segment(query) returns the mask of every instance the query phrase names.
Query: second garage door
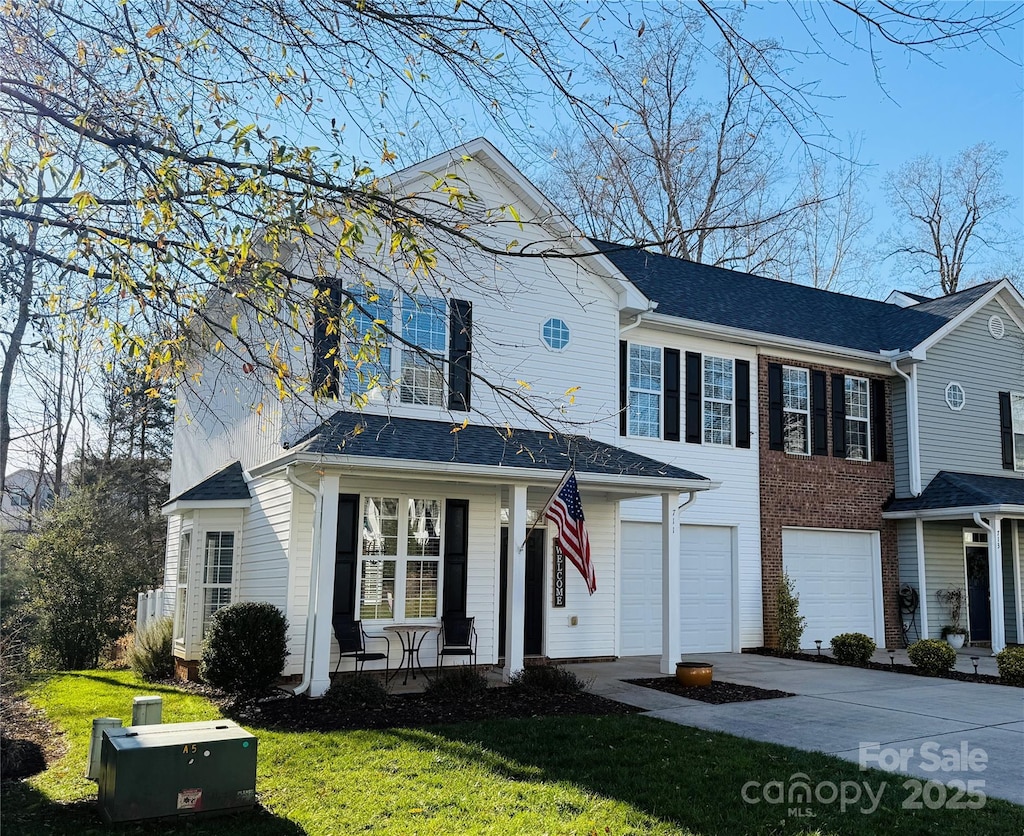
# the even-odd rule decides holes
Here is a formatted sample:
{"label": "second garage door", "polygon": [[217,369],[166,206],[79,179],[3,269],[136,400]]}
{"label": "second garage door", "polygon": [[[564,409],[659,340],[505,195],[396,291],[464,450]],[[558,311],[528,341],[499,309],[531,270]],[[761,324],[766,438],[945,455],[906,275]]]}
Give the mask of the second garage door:
{"label": "second garage door", "polygon": [[792,581],[799,598],[799,613],[808,620],[801,643],[805,647],[814,647],[814,640],[821,639],[826,648],[834,635],[847,632],[859,632],[871,636],[880,647],[885,645],[882,600],[879,537],[877,532],[810,529],[782,529],[783,567]]}
{"label": "second garage door", "polygon": [[[729,527],[683,525],[680,534],[680,620],[683,652],[705,652],[733,650],[733,529]],[[654,523],[624,522],[622,526],[622,554],[623,562],[620,651],[623,656],[660,654],[661,650],[661,540],[660,525]]]}

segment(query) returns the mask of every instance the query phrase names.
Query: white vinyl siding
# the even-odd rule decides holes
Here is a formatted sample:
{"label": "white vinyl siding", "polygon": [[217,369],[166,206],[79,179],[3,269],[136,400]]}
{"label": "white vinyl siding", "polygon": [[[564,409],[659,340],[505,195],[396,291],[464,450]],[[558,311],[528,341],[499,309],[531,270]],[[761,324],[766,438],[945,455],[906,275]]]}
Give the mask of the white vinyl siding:
{"label": "white vinyl siding", "polygon": [[630,344],[629,348],[627,433],[631,437],[661,438],[662,377],[662,350],[658,347]]}
{"label": "white vinyl siding", "polygon": [[704,444],[733,445],[734,364],[732,359],[723,358],[705,355],[703,363],[703,424]]}
{"label": "white vinyl siding", "polygon": [[810,455],[810,400],[809,373],[807,369],[783,366],[783,375],[784,450],[788,453]]}
{"label": "white vinyl siding", "polygon": [[845,381],[845,434],[846,458],[856,460],[867,461],[871,459],[870,438],[870,389],[868,380],[864,378],[846,376]]}

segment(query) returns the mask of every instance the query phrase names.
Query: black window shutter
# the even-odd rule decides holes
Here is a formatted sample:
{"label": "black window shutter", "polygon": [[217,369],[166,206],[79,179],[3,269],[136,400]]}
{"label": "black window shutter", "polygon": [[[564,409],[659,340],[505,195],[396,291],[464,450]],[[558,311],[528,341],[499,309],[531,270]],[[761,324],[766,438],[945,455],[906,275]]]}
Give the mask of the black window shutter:
{"label": "black window shutter", "polygon": [[[313,348],[313,357],[311,367],[311,381],[313,391],[317,397],[336,397],[339,392],[339,377],[337,364],[340,341],[337,319],[340,312],[340,283],[336,278],[317,284],[318,293],[312,301],[314,309]],[[328,333],[330,319],[335,319],[333,333]]]}
{"label": "black window shutter", "polygon": [[769,426],[769,449],[779,451],[784,450],[783,379],[783,370],[780,364],[768,363],[768,404]]}
{"label": "black window shutter", "polygon": [[685,429],[685,442],[700,444],[702,440],[702,398],[701,394],[702,376],[702,354],[694,352],[686,352],[685,357],[685,396],[686,400]]}
{"label": "black window shutter", "polygon": [[1002,460],[1002,468],[1014,471],[1014,444],[1011,405],[1011,393],[1007,392],[998,392],[999,400],[1000,428]]}
{"label": "black window shutter", "polygon": [[832,375],[832,401],[833,423],[832,429],[833,437],[833,456],[841,458],[846,458],[845,429],[845,375]]}
{"label": "black window shutter", "polygon": [[886,398],[886,381],[874,378],[871,382],[871,428],[873,461],[887,461]]}
{"label": "black window shutter", "polygon": [[465,617],[468,575],[468,500],[448,499],[445,504],[445,542],[443,574],[444,578],[442,612],[443,616]]}
{"label": "black window shutter", "polygon": [[627,422],[628,402],[628,345],[626,340],[620,340],[619,345],[619,433],[622,437],[628,434]]}
{"label": "black window shutter", "polygon": [[451,300],[449,318],[450,322],[449,357],[449,401],[448,406],[450,410],[469,411],[471,404],[472,301]]}
{"label": "black window shutter", "polygon": [[749,449],[751,444],[750,409],[750,362],[745,360],[736,360],[735,364],[736,432],[736,447]]}
{"label": "black window shutter", "polygon": [[680,387],[680,351],[676,349],[664,349],[663,377],[664,399],[664,440],[680,442],[680,418],[681,414]]}
{"label": "black window shutter", "polygon": [[334,587],[333,614],[335,618],[355,620],[356,616],[355,592],[356,588],[356,571],[358,564],[358,530],[360,499],[358,495],[343,494],[338,497],[338,513]]}
{"label": "black window shutter", "polygon": [[812,455],[823,456],[828,456],[827,417],[827,380],[825,371],[816,370],[811,372],[811,413]]}

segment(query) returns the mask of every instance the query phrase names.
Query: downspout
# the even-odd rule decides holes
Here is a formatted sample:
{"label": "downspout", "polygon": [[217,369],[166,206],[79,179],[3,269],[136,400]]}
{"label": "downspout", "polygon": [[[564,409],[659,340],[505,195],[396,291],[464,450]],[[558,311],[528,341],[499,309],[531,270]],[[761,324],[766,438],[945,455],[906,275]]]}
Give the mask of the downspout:
{"label": "downspout", "polygon": [[687,507],[695,501],[697,497],[698,493],[697,491],[690,491],[688,494],[688,498],[678,506],[677,511],[680,513]]}
{"label": "downspout", "polygon": [[655,305],[653,302],[649,302],[649,307],[645,310],[638,313],[632,323],[620,329],[619,333],[620,337],[624,334],[634,329],[640,325],[645,314],[650,313],[655,309]]}
{"label": "downspout", "polygon": [[920,496],[922,491],[921,482],[919,418],[916,365],[912,365],[909,376],[898,367],[896,356],[891,356],[890,363],[892,370],[906,381],[908,456],[910,491],[913,496]]}
{"label": "downspout", "polygon": [[312,496],[314,500],[312,543],[310,562],[310,578],[302,678],[299,684],[292,689],[293,694],[300,694],[309,689],[312,678],[314,627],[318,589],[317,579],[320,557],[320,519],[322,504],[322,491],[313,489],[300,481],[293,474],[294,465],[287,465],[286,476],[289,483]]}

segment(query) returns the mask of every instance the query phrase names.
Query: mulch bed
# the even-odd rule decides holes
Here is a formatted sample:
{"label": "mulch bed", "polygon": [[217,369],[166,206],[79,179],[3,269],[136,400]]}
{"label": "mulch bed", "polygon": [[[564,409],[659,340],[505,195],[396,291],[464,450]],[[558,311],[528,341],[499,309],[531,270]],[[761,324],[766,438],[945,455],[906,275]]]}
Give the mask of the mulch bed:
{"label": "mulch bed", "polygon": [[[855,667],[927,677],[949,679],[959,681],[1003,685],[1009,687],[1020,687],[992,675],[968,673],[954,670],[939,674],[930,673],[912,665],[869,662]],[[839,665],[843,664],[830,655],[813,653],[786,653],[770,648],[744,648],[742,652],[752,654],[820,663]]]}
{"label": "mulch bed", "polygon": [[722,704],[782,698],[796,696],[791,693],[778,690],[773,690],[715,680],[705,686],[683,686],[674,676],[664,677],[622,680],[629,683],[711,704]]}
{"label": "mulch bed", "polygon": [[24,698],[5,692],[0,698],[0,781],[10,781],[29,777],[45,770],[48,764],[58,759],[66,749],[64,739],[46,719],[44,712],[31,706]]}
{"label": "mulch bed", "polygon": [[435,725],[504,718],[528,718],[544,716],[587,715],[622,715],[635,713],[641,710],[588,692],[570,693],[537,693],[502,687],[496,687],[460,700],[439,700],[422,693],[398,694],[389,695],[383,704],[359,705],[335,705],[324,699],[312,700],[305,697],[283,696],[264,700],[254,706],[241,706],[228,709],[230,718],[246,725],[278,730],[314,731],[401,728],[420,728]]}

